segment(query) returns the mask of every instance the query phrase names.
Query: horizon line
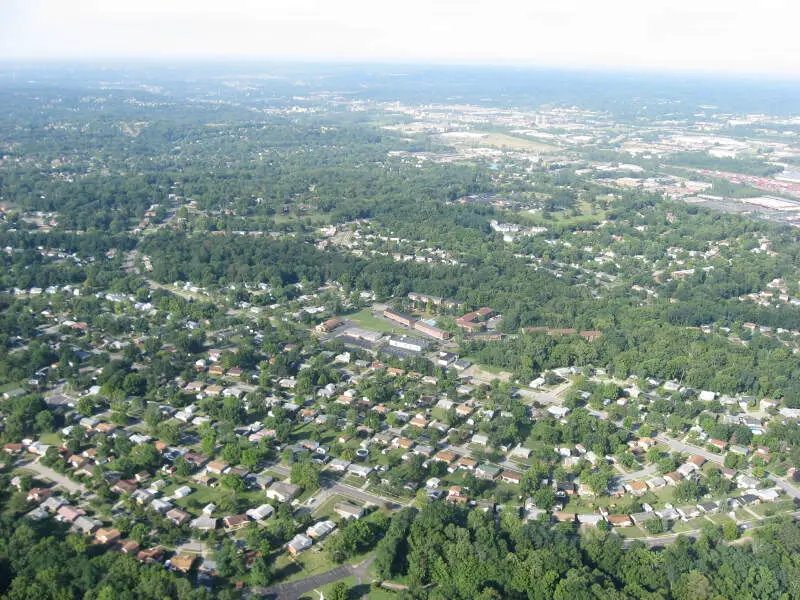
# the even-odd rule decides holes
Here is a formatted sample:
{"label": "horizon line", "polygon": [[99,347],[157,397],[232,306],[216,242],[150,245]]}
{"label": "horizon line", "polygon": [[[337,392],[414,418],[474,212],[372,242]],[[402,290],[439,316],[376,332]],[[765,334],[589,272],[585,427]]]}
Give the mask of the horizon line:
{"label": "horizon line", "polygon": [[495,69],[511,69],[535,71],[639,76],[661,76],[694,78],[707,77],[724,80],[751,80],[791,82],[800,83],[800,72],[768,71],[732,71],[707,68],[654,67],[583,64],[553,64],[508,60],[477,61],[469,59],[462,60],[432,59],[428,61],[384,58],[375,60],[348,58],[244,56],[171,56],[167,58],[154,56],[129,56],[95,58],[91,57],[32,57],[28,58],[0,57],[0,69],[58,68],[68,66],[92,67],[103,70],[121,69],[139,66],[160,66],[167,70],[188,66],[228,67],[239,66],[302,66],[353,67],[366,68],[373,67],[445,68],[449,67]]}

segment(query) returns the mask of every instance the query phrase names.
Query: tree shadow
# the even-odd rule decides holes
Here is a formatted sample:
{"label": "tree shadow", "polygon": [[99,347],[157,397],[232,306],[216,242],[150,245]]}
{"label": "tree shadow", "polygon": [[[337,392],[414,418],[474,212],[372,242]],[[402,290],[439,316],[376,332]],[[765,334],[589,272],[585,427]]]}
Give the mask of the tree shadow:
{"label": "tree shadow", "polygon": [[273,579],[276,581],[283,581],[287,578],[295,574],[299,573],[302,569],[300,565],[294,562],[290,562],[281,568],[276,570]]}

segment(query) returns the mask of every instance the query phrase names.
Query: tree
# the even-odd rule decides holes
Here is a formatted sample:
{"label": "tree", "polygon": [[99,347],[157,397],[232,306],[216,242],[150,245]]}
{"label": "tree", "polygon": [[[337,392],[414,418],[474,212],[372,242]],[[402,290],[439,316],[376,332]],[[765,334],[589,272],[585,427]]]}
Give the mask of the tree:
{"label": "tree", "polygon": [[724,540],[728,541],[732,541],[738,539],[740,535],[739,527],[734,521],[730,520],[726,520],[722,525],[722,535]]}
{"label": "tree", "polygon": [[36,418],[36,427],[37,431],[44,433],[53,431],[55,424],[55,419],[50,411],[44,410],[37,413]]}
{"label": "tree", "polygon": [[298,485],[307,490],[319,488],[319,468],[308,460],[304,460],[292,464],[290,479],[293,484]]}
{"label": "tree", "polygon": [[331,600],[349,600],[350,596],[350,591],[348,587],[345,583],[340,581],[334,584],[331,590],[330,597]]}
{"label": "tree", "polygon": [[242,561],[238,553],[236,546],[232,540],[225,538],[215,553],[214,556],[217,566],[217,571],[221,576],[229,578],[242,573],[244,569]]}
{"label": "tree", "polygon": [[267,560],[263,555],[257,555],[253,560],[248,577],[249,585],[256,586],[266,586],[270,584],[274,575],[273,567]]}
{"label": "tree", "polygon": [[648,533],[655,535],[659,534],[664,533],[665,529],[664,523],[662,519],[658,518],[654,518],[649,520],[645,522],[644,526]]}
{"label": "tree", "polygon": [[222,476],[220,480],[221,485],[226,488],[238,492],[243,492],[246,488],[246,484],[241,475],[234,473],[230,473]]}
{"label": "tree", "polygon": [[685,479],[676,486],[674,494],[675,499],[679,502],[689,502],[696,501],[700,496],[702,492],[699,484],[694,479]]}
{"label": "tree", "polygon": [[707,600],[711,597],[712,589],[708,578],[703,574],[695,569],[689,572],[682,574],[674,589],[674,596],[676,600]]}
{"label": "tree", "polygon": [[556,498],[555,492],[549,485],[536,491],[533,495],[533,499],[536,507],[542,510],[549,511],[554,506]]}

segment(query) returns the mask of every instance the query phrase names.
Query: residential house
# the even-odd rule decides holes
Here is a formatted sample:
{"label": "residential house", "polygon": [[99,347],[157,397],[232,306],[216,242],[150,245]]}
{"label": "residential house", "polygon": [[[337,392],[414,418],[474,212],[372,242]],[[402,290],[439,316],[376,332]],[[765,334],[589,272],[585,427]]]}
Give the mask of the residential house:
{"label": "residential house", "polygon": [[497,479],[500,474],[500,469],[492,465],[484,464],[477,466],[475,473],[477,478],[491,481]]}
{"label": "residential house", "polygon": [[178,508],[173,508],[166,513],[166,518],[175,525],[178,526],[182,525],[186,523],[192,518],[190,514]]}
{"label": "residential house", "polygon": [[274,513],[274,508],[269,504],[263,504],[256,508],[253,508],[246,511],[246,515],[250,518],[255,521],[261,521],[270,517]]}
{"label": "residential house", "polygon": [[307,536],[315,540],[321,539],[336,529],[336,523],[330,520],[324,520],[326,521],[321,521],[307,528],[306,533]]}
{"label": "residential house", "polygon": [[648,486],[645,482],[637,481],[630,481],[624,485],[626,490],[635,496],[640,496],[647,492]]}
{"label": "residential house", "polygon": [[287,543],[287,549],[292,556],[297,556],[301,552],[312,546],[313,540],[305,534],[297,534],[294,538]]}
{"label": "residential house", "polygon": [[606,517],[606,519],[612,527],[629,527],[633,525],[631,518],[627,515],[610,515]]}
{"label": "residential house", "polygon": [[364,510],[363,506],[347,502],[336,503],[333,511],[343,519],[352,519],[350,518],[359,519],[364,514]]}
{"label": "residential house", "polygon": [[225,517],[223,521],[224,526],[227,531],[236,531],[248,525],[250,521],[249,517],[245,513],[240,515],[233,515]]}
{"label": "residential house", "polygon": [[216,529],[217,525],[217,519],[209,516],[201,516],[191,521],[190,528],[199,531],[212,531]]}
{"label": "residential house", "polygon": [[96,541],[103,544],[108,544],[116,542],[120,539],[121,535],[117,529],[111,528],[100,528],[95,532],[94,536]]}
{"label": "residential house", "polygon": [[173,557],[167,561],[167,566],[176,571],[184,573],[188,573],[192,568],[197,558],[196,555],[186,553],[182,553]]}
{"label": "residential house", "polygon": [[266,495],[268,498],[277,500],[281,502],[289,502],[298,494],[300,489],[299,486],[290,483],[280,482],[275,482],[266,490]]}

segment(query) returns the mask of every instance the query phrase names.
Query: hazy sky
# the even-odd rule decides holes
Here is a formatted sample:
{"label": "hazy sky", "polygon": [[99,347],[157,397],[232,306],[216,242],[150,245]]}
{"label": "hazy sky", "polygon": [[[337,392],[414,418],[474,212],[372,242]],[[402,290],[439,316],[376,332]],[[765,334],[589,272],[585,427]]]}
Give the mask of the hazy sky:
{"label": "hazy sky", "polygon": [[126,58],[262,58],[341,61],[472,62],[662,70],[712,70],[730,73],[767,73],[800,77],[800,2],[793,0],[493,0],[0,0],[0,60],[85,58],[107,60]]}

